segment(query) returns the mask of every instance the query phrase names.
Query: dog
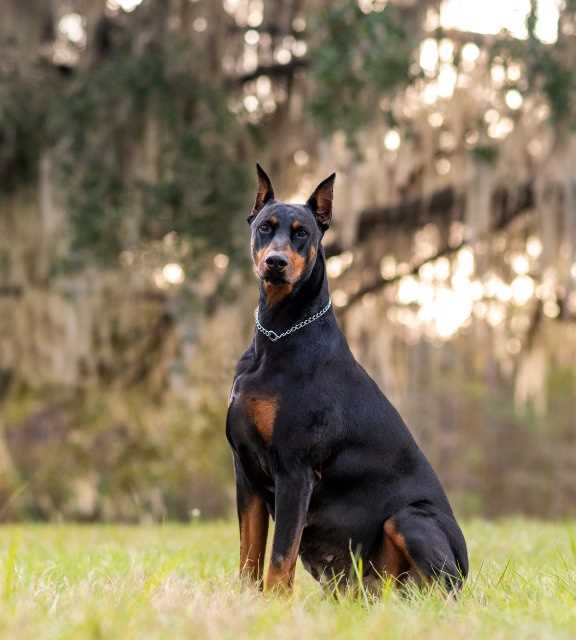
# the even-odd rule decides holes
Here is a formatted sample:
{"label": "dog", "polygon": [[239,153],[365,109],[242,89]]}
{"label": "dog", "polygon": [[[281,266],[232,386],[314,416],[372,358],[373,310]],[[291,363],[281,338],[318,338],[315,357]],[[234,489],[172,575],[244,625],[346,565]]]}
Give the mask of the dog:
{"label": "dog", "polygon": [[[372,589],[388,577],[402,585],[411,580],[419,584],[442,583],[450,593],[459,590],[469,570],[466,543],[438,477],[393,406],[353,356],[340,329],[331,306],[322,239],[331,222],[335,173],[321,182],[304,205],[287,204],[275,199],[272,183],[262,168],[257,164],[258,190],[248,221],[251,234],[251,255],[261,288],[253,341],[238,363],[230,395],[226,431],[234,459],[240,539],[240,577],[269,591],[291,592],[298,555],[307,571],[322,584],[350,585],[359,576]],[[270,516],[276,522],[266,583],[262,581]]]}

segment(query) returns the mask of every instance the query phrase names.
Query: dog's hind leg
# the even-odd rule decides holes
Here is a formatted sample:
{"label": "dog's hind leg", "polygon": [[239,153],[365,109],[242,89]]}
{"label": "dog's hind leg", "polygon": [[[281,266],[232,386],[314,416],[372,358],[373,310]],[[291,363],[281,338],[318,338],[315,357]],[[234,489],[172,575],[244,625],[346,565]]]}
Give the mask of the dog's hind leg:
{"label": "dog's hind leg", "polygon": [[447,515],[420,505],[412,505],[396,513],[384,522],[384,532],[382,545],[373,561],[373,567],[376,573],[382,576],[389,575],[402,582],[410,578],[421,584],[436,581],[441,582],[450,591],[458,590],[469,569],[464,539],[455,520]]}

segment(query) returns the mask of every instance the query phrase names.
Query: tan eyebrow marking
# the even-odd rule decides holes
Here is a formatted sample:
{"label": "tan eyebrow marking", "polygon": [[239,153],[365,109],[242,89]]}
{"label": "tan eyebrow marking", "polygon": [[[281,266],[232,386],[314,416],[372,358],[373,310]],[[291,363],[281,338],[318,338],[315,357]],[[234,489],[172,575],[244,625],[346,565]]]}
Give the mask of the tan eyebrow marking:
{"label": "tan eyebrow marking", "polygon": [[302,228],[303,225],[298,221],[297,220],[293,222],[291,226],[293,230],[297,230],[301,228]]}

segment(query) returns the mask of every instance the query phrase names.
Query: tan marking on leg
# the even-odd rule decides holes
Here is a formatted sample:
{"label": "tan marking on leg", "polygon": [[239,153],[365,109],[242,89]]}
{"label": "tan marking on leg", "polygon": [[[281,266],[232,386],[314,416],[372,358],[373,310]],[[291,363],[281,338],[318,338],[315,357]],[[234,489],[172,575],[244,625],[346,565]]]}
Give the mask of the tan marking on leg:
{"label": "tan marking on leg", "polygon": [[373,575],[369,581],[371,591],[378,593],[381,586],[381,580],[389,576],[395,580],[410,571],[410,564],[401,549],[396,546],[387,532],[392,530],[387,521],[384,527],[385,532],[383,538],[382,545],[371,561]]}
{"label": "tan marking on leg", "polygon": [[409,553],[404,535],[398,532],[396,528],[396,524],[393,517],[386,521],[384,525],[385,539],[390,541],[395,551],[400,555],[404,562],[401,562],[402,570],[398,575],[404,573],[408,573],[420,583],[427,581],[417,565]]}
{"label": "tan marking on leg", "polygon": [[279,563],[270,562],[266,582],[266,591],[274,591],[287,594],[290,593],[293,587],[296,565],[298,554],[298,545],[289,550],[289,554]]}
{"label": "tan marking on leg", "polygon": [[277,396],[271,396],[267,397],[259,396],[247,396],[246,401],[247,409],[249,417],[255,426],[265,443],[269,443],[272,438],[278,407],[278,401]]}
{"label": "tan marking on leg", "polygon": [[285,556],[280,558],[272,556],[270,560],[266,582],[266,591],[273,591],[287,595],[291,593],[293,587],[297,560],[299,553],[302,535],[302,528],[294,538]]}
{"label": "tan marking on leg", "polygon": [[394,518],[390,518],[385,522],[384,526],[384,530],[389,539],[400,549],[404,552],[407,553],[406,543],[403,534],[397,532],[396,525]]}
{"label": "tan marking on leg", "polygon": [[387,574],[396,579],[410,568],[405,557],[401,551],[394,545],[390,538],[389,539],[386,535],[383,542],[382,556],[383,562],[383,568]]}
{"label": "tan marking on leg", "polygon": [[244,577],[254,582],[262,582],[269,517],[264,501],[258,496],[253,496],[249,502],[244,512],[240,514],[240,578]]}

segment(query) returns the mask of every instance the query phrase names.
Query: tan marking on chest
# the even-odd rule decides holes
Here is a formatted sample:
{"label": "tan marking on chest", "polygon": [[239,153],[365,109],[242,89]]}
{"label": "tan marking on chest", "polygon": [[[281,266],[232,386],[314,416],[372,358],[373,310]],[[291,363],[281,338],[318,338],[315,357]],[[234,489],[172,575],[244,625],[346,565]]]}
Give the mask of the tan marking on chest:
{"label": "tan marking on chest", "polygon": [[264,441],[269,444],[272,438],[278,407],[278,400],[277,396],[266,396],[248,395],[246,398],[246,404],[248,415],[251,420]]}
{"label": "tan marking on chest", "polygon": [[287,283],[278,285],[269,282],[265,282],[264,287],[265,288],[267,305],[270,307],[278,303],[288,295],[291,293],[293,286],[291,283]]}

